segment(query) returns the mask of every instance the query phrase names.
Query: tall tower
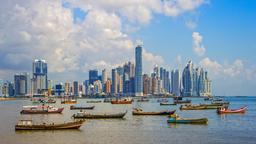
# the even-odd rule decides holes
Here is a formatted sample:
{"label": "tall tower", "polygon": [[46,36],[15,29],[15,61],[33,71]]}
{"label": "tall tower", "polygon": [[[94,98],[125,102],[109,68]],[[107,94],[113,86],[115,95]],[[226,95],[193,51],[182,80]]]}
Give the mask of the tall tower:
{"label": "tall tower", "polygon": [[135,67],[135,96],[143,96],[143,84],[142,69],[142,46],[140,45],[138,45],[135,50],[135,64],[136,62]]}
{"label": "tall tower", "polygon": [[182,95],[185,96],[192,96],[193,94],[193,86],[194,82],[193,75],[193,65],[192,61],[189,61],[185,68],[184,68],[182,76],[182,80],[183,90]]}
{"label": "tall tower", "polygon": [[111,90],[112,94],[117,94],[117,87],[118,89],[117,84],[117,70],[116,69],[112,69],[112,85]]}
{"label": "tall tower", "polygon": [[33,77],[34,87],[35,85],[34,90],[35,90],[34,93],[41,94],[46,91],[47,91],[48,86],[47,85],[47,64],[45,60],[40,60],[36,59],[35,61],[34,59],[33,66]]}
{"label": "tall tower", "polygon": [[181,85],[180,76],[180,72],[177,68],[175,71],[174,69],[171,73],[171,79],[172,83],[171,81],[172,89],[172,93],[176,95],[174,96],[180,96]]}

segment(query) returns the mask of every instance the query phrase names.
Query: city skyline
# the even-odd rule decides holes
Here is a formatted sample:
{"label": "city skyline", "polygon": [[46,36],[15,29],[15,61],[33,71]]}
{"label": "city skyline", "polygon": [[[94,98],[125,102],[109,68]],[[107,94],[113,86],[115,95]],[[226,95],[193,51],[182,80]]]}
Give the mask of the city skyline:
{"label": "city skyline", "polygon": [[245,1],[241,0],[233,1],[231,6],[229,1],[198,0],[178,1],[172,4],[173,1],[136,1],[110,3],[99,2],[95,3],[83,1],[76,2],[67,0],[27,2],[23,2],[12,0],[3,2],[0,8],[1,15],[0,24],[0,54],[2,58],[0,65],[0,79],[13,81],[13,75],[17,73],[29,72],[32,77],[31,66],[31,61],[37,58],[44,59],[48,62],[49,66],[48,71],[48,79],[60,81],[87,79],[89,69],[96,69],[101,70],[105,68],[110,72],[112,68],[116,67],[128,61],[134,62],[134,49],[137,40],[141,40],[144,44],[143,54],[144,59],[143,64],[143,73],[151,74],[154,65],[164,66],[168,71],[175,69],[182,71],[188,61],[192,60],[196,67],[202,67],[208,70],[209,74],[213,83],[213,93],[217,95],[256,95],[254,88],[256,84],[256,69],[254,52],[256,48],[254,43],[256,30],[255,25],[256,18],[255,13],[256,5],[255,1],[251,0]]}

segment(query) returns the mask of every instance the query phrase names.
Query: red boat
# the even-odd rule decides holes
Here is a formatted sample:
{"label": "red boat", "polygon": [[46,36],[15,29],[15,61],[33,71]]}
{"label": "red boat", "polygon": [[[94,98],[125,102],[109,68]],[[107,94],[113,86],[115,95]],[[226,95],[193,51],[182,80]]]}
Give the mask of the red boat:
{"label": "red boat", "polygon": [[217,108],[217,113],[220,114],[225,114],[240,113],[245,113],[247,109],[246,105],[245,107],[243,107],[239,109],[229,109],[226,107],[222,107],[218,109]]}
{"label": "red boat", "polygon": [[25,106],[27,107],[23,107],[24,109],[19,113],[24,114],[50,114],[59,113],[63,113],[61,112],[65,109],[63,108],[57,108],[50,106],[41,106],[35,107]]}
{"label": "red boat", "polygon": [[111,104],[131,104],[132,103],[132,99],[127,99],[129,98],[121,100],[116,99],[118,100],[113,100],[112,99]]}

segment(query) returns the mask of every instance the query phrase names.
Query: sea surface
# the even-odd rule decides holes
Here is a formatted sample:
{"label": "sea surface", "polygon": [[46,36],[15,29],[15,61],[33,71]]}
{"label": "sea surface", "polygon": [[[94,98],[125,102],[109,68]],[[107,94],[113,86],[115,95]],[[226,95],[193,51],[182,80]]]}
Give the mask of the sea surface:
{"label": "sea surface", "polygon": [[[77,103],[87,105],[94,105],[96,106],[94,110],[86,110],[91,113],[112,113],[128,111],[124,119],[113,119],[87,120],[79,130],[66,130],[44,131],[15,131],[14,127],[19,119],[31,119],[36,122],[53,122],[58,123],[72,121],[71,116],[79,110],[69,110],[69,105],[60,104],[60,100],[55,104],[52,105],[59,107],[65,107],[63,114],[35,115],[19,115],[23,105],[32,105],[31,100],[0,101],[0,144],[104,144],[187,144],[185,143],[194,144],[256,144],[256,97],[244,97],[223,97],[224,100],[230,101],[230,108],[238,108],[247,105],[249,110],[244,114],[240,114],[218,115],[215,110],[185,111],[179,111],[179,105],[175,106],[160,106],[156,99],[150,99],[150,102],[135,102],[130,105],[112,105],[109,103],[86,103],[86,101],[93,99],[79,99]],[[180,117],[189,118],[196,118],[207,117],[209,121],[208,125],[173,124],[167,124],[167,116],[133,116],[131,112],[133,107],[140,107],[145,111],[176,110]],[[194,104],[199,103],[210,103],[200,98],[190,98]],[[172,102],[171,97],[168,101]]]}

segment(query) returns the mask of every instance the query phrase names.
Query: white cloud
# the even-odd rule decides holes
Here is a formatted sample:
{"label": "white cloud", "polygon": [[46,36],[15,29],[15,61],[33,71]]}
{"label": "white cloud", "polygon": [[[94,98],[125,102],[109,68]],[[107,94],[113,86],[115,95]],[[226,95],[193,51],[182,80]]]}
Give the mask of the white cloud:
{"label": "white cloud", "polygon": [[192,33],[193,43],[193,49],[194,53],[198,55],[198,56],[202,56],[204,55],[206,50],[205,49],[202,43],[203,38],[202,35],[199,34],[201,33],[195,32]]}
{"label": "white cloud", "polygon": [[197,23],[195,21],[189,20],[184,22],[186,23],[185,24],[188,28],[192,30],[196,28],[197,27]]}
{"label": "white cloud", "polygon": [[[193,10],[205,2],[201,0],[190,0],[187,2],[180,0],[161,1],[157,0],[139,0],[121,1],[111,0],[107,1],[103,0],[83,0],[79,1],[73,0],[40,0],[34,1],[26,0],[24,1],[16,0],[3,1],[0,7],[0,55],[2,59],[0,65],[1,71],[8,70],[23,70],[31,71],[31,67],[33,59],[38,58],[46,59],[48,63],[50,73],[65,73],[84,72],[91,68],[91,64],[100,67],[113,67],[125,61],[134,59],[134,43],[127,33],[124,27],[129,28],[136,28],[135,31],[145,24],[149,23],[154,18],[154,14],[162,14],[170,16],[176,16],[188,11]],[[151,65],[164,63],[163,58],[145,51],[143,55],[145,64],[148,68],[152,69]],[[75,23],[74,22],[73,8],[79,8],[86,13],[85,19],[82,19]],[[71,7],[63,7],[63,2],[68,2]]]}
{"label": "white cloud", "polygon": [[233,77],[238,76],[242,74],[244,75],[242,76],[246,76],[246,71],[248,71],[248,70],[244,68],[244,65],[242,61],[243,60],[237,59],[232,63],[230,64],[221,64],[216,61],[210,59],[210,58],[207,57],[203,59],[199,62],[199,65],[207,69],[212,73],[214,77],[226,76]]}

